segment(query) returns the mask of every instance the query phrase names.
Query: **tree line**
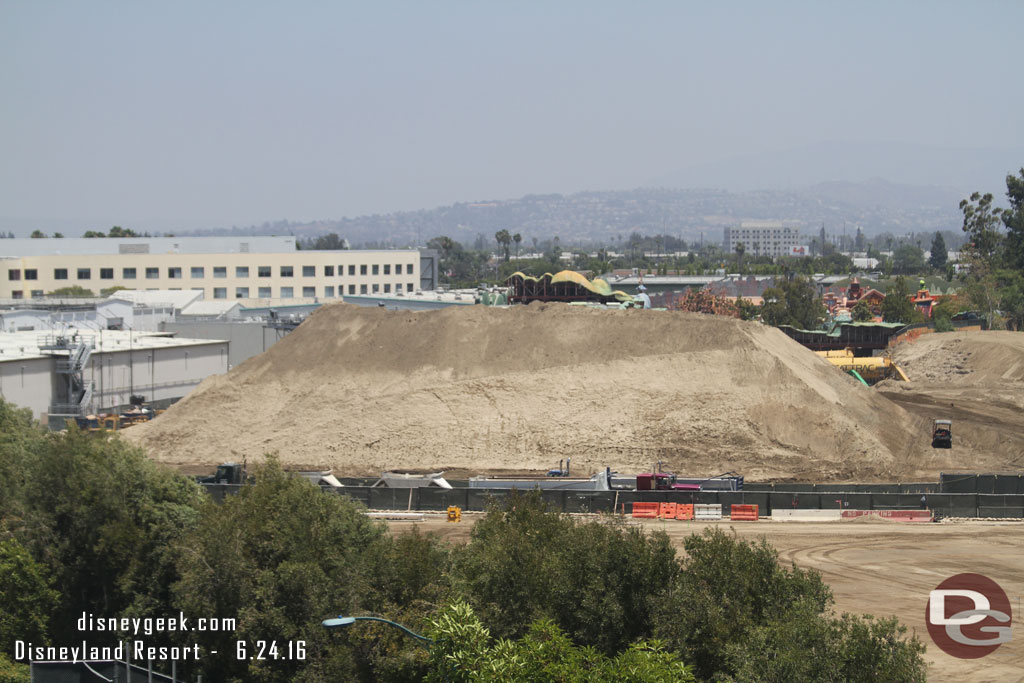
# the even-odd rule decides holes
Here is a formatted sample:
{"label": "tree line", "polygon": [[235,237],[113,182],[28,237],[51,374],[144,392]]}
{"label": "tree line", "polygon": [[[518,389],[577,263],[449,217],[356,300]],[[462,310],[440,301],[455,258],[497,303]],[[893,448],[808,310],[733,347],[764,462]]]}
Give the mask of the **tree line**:
{"label": "tree line", "polygon": [[[616,519],[579,519],[548,511],[539,496],[515,494],[492,504],[464,544],[452,544],[415,532],[392,534],[347,496],[324,493],[303,478],[289,476],[271,456],[238,494],[216,504],[191,480],[154,464],[119,438],[78,432],[50,433],[32,421],[29,412],[0,401],[0,609],[0,681],[27,681],[26,667],[11,661],[15,638],[39,644],[109,643],[128,634],[80,633],[75,625],[83,611],[99,617],[213,617],[237,619],[233,632],[158,632],[144,639],[152,646],[196,644],[220,654],[178,665],[179,675],[222,681],[747,681],[924,680],[923,645],[894,619],[834,614],[832,594],[816,572],[779,564],[777,553],[764,541],[747,542],[719,530],[689,537],[679,555],[664,533],[647,534]],[[434,639],[429,650],[388,625],[364,621],[339,632],[325,630],[320,621],[339,615],[374,615],[401,623]],[[303,642],[303,659],[236,658],[239,640],[246,648],[259,641]]]}

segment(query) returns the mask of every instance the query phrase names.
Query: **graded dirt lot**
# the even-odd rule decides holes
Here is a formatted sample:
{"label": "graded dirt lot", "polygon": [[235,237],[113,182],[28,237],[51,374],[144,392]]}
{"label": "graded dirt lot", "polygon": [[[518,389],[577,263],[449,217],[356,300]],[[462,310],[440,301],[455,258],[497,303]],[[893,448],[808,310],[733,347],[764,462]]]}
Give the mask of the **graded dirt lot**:
{"label": "graded dirt lot", "polygon": [[[473,306],[412,313],[334,303],[323,307],[283,340],[225,375],[212,377],[155,421],[124,431],[125,438],[141,443],[155,460],[178,466],[212,466],[228,460],[255,460],[275,451],[287,467],[330,468],[343,475],[376,475],[385,470],[457,470],[468,473],[520,470],[545,471],[570,456],[578,473],[587,474],[609,467],[622,472],[646,471],[659,459],[671,471],[702,477],[735,470],[751,480],[830,481],[935,481],[942,470],[1005,470],[1020,466],[1024,428],[1021,373],[1003,372],[1013,363],[1024,368],[1024,335],[1008,334],[997,358],[965,337],[971,384],[925,383],[873,389],[861,385],[774,328],[720,316],[640,310],[599,310],[553,303],[499,308]],[[955,446],[951,453],[930,449],[929,420],[953,413]],[[988,387],[1000,367],[999,404]],[[947,367],[922,352],[924,368]],[[938,404],[948,399],[958,407],[953,412]],[[914,359],[906,359],[912,377],[918,371]],[[936,334],[939,346],[956,336]],[[914,351],[936,342],[921,339]]]}
{"label": "graded dirt lot", "polygon": [[[964,683],[986,682],[999,683],[1024,680],[1024,627],[1020,626],[1024,596],[1024,522],[966,521],[931,524],[886,522],[872,523],[728,522],[685,522],[642,520],[645,528],[665,530],[681,549],[683,539],[691,533],[698,533],[708,524],[734,530],[742,538],[755,538],[762,535],[779,551],[780,561],[818,570],[834,592],[836,611],[881,616],[895,615],[926,644],[929,681]],[[929,592],[948,576],[967,572],[983,574],[996,581],[1009,596],[1014,614],[1014,638],[992,654],[977,660],[961,660],[945,654],[931,642],[925,624],[925,611]],[[435,532],[452,543],[466,542],[475,515],[467,513],[460,524],[447,523],[439,516],[428,516],[425,522],[415,523],[422,531]],[[397,534],[414,526],[411,522],[390,522],[392,530]]]}
{"label": "graded dirt lot", "polygon": [[895,348],[894,357],[911,379],[910,383],[882,382],[876,388],[880,394],[912,413],[928,420],[944,418],[953,420],[954,445],[951,460],[967,463],[950,469],[969,469],[973,471],[1019,471],[1024,469],[1024,333],[1000,331],[927,334],[912,342],[902,343]]}

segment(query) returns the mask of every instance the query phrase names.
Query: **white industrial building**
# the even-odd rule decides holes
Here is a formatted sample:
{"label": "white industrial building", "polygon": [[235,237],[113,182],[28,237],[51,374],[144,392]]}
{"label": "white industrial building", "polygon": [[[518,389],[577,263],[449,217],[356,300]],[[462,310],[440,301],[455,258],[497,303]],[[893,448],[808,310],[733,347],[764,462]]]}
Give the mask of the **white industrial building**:
{"label": "white industrial building", "polygon": [[208,376],[228,372],[228,342],[223,340],[179,339],[167,335],[134,331],[79,329],[68,325],[61,331],[38,330],[0,333],[0,397],[20,407],[29,408],[34,417],[56,428],[62,427],[65,420],[75,416],[114,411],[129,405],[133,395],[142,396],[148,404],[166,405],[186,395]]}

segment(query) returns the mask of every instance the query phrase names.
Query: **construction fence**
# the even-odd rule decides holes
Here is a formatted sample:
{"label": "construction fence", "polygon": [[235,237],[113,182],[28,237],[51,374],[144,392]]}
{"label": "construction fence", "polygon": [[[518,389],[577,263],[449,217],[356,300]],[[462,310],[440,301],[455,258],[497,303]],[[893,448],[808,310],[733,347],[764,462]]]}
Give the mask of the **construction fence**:
{"label": "construction fence", "polygon": [[[596,492],[565,490],[540,490],[540,496],[553,510],[568,513],[632,513],[634,503],[672,503],[688,505],[721,505],[723,514],[729,516],[732,505],[757,505],[762,517],[770,515],[773,510],[904,510],[927,509],[946,517],[1024,518],[1024,493],[940,493],[924,489],[901,492],[867,492],[843,490],[813,490],[836,487],[832,485],[803,485],[803,489],[765,491],[747,490],[733,492],[721,491],[682,492],[678,491],[610,491]],[[328,492],[348,496],[375,510],[444,511],[454,505],[465,511],[484,511],[491,502],[499,502],[511,493],[511,489],[427,488],[402,489],[361,486],[346,486],[342,488],[323,488]],[[236,493],[238,485],[207,485],[207,490],[217,499]]]}

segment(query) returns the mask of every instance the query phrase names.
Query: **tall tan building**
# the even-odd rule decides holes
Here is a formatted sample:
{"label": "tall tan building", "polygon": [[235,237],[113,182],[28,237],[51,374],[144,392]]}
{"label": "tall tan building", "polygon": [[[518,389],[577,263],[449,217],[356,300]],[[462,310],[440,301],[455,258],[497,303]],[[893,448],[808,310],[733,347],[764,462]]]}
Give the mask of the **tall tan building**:
{"label": "tall tan building", "polygon": [[774,257],[786,255],[801,255],[798,251],[801,246],[799,228],[788,225],[778,221],[769,221],[754,220],[750,221],[742,221],[739,227],[728,227],[724,229],[724,237],[723,248],[730,253],[736,249],[737,244],[742,243],[746,254],[753,256],[761,256],[766,255]]}
{"label": "tall tan building", "polygon": [[355,250],[321,251],[296,250],[295,237],[174,237],[170,238],[88,238],[0,239],[0,299],[32,299],[65,287],[79,286],[97,295],[114,287],[145,290],[202,290],[206,299],[230,299],[248,305],[284,300],[331,300],[345,296],[406,294],[422,289],[419,250]]}

